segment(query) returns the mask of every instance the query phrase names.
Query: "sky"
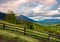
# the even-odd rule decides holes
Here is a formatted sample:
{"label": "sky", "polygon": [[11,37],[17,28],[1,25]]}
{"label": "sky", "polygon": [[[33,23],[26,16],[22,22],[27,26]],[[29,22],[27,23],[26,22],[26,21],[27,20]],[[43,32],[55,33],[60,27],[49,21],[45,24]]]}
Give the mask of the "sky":
{"label": "sky", "polygon": [[0,0],[0,12],[8,12],[8,10],[12,10],[16,13],[18,14],[16,15],[23,15],[27,16],[32,19],[37,20],[44,19],[45,17],[45,20],[47,16],[49,20],[50,16],[52,18],[59,18],[60,20],[60,0]]}

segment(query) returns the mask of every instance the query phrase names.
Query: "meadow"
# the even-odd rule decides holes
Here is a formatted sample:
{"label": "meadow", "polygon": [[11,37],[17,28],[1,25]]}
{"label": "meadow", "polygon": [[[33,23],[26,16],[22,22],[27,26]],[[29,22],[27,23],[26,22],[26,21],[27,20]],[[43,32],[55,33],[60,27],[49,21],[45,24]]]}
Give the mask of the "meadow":
{"label": "meadow", "polygon": [[[54,27],[53,28],[51,27],[51,30],[49,26],[48,27],[47,26],[36,25],[36,24],[33,24],[33,26],[35,28],[31,29],[31,28],[26,28],[26,31],[24,31],[24,24],[23,27],[20,27],[20,25],[12,24],[12,23],[5,22],[4,20],[3,23],[5,23],[5,30],[3,26],[3,24],[0,24],[0,36],[2,40],[3,41],[5,42],[6,41],[6,42],[60,42],[60,39],[59,36],[57,37],[56,36],[50,36],[51,38],[48,37],[49,36],[49,33],[52,33],[52,34],[56,35],[57,33],[59,33],[59,32],[56,32],[57,30],[60,31],[60,28],[56,29],[56,27],[55,28]],[[25,35],[24,35],[24,32],[25,32]],[[0,21],[2,23],[2,21]],[[50,39],[49,41],[48,39]],[[55,30],[53,31],[53,30]],[[4,32],[2,33],[2,32]],[[22,26],[22,25],[21,26]],[[55,25],[54,25],[55,26]],[[29,27],[29,26],[28,27]],[[47,28],[46,28],[47,27]]]}

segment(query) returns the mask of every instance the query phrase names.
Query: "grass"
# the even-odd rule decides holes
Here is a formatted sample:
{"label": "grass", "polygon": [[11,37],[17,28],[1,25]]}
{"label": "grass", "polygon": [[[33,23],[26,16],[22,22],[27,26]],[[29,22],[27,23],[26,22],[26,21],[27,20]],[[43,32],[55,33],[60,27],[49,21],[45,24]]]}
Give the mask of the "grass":
{"label": "grass", "polygon": [[[41,32],[33,31],[33,30],[27,30],[28,32],[26,32],[27,33],[27,36],[32,37],[32,38],[37,38],[39,41],[44,42],[44,41],[49,41],[47,39],[48,38],[48,34],[45,34],[45,33],[40,33]],[[6,29],[7,32],[18,34],[21,35],[19,32],[22,32],[20,30],[15,30],[15,31],[13,31],[15,29],[11,28],[11,30],[9,28],[8,29]],[[60,40],[51,37],[51,39],[53,39],[53,40],[51,40],[52,42],[59,42]],[[16,31],[19,31],[19,32],[16,32]],[[27,39],[29,39],[27,38]],[[9,29],[9,30],[8,29]],[[13,29],[13,30],[12,29]],[[11,31],[12,30],[12,31]],[[57,40],[57,41],[56,40]]]}
{"label": "grass", "polygon": [[1,39],[5,41],[3,42],[7,41],[5,42],[39,42],[39,41],[33,38],[26,36],[13,33],[2,30],[0,30],[0,42],[1,42]]}
{"label": "grass", "polygon": [[[10,24],[12,27],[11,27],[8,25],[7,24],[8,28],[7,26],[5,32],[8,32],[6,33],[2,32],[5,34],[2,36],[6,39],[8,40],[6,41],[11,41],[11,40],[15,42],[17,41],[18,42],[37,42],[41,41],[39,42],[45,42],[48,37],[48,34],[44,33],[42,33],[32,30],[27,29],[28,32],[25,33],[29,34],[25,36],[20,33],[21,31],[22,33],[23,29],[23,28],[18,27],[17,29],[16,27],[13,23],[12,25]],[[57,42],[60,41],[60,40],[56,41],[58,39],[50,37],[54,40],[50,40],[53,42]],[[35,39],[33,38],[38,38],[36,39]],[[39,39],[39,41],[37,40],[37,39]],[[18,31],[19,33],[17,33]],[[14,26],[13,27],[13,25],[14,25]],[[20,29],[21,29],[21,30],[20,31]],[[13,35],[14,35],[14,36],[13,37]],[[29,36],[29,37],[28,38],[28,36]],[[7,38],[5,38],[5,37],[6,37]],[[31,39],[31,37],[32,37],[32,38]],[[43,40],[44,40],[45,41],[43,41]]]}

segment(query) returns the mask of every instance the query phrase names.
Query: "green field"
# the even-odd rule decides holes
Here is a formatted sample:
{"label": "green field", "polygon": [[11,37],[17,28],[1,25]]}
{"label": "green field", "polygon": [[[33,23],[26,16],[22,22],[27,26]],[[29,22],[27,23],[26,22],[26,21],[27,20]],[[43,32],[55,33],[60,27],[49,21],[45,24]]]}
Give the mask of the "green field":
{"label": "green field", "polygon": [[[29,29],[28,28],[26,29],[26,35],[24,35],[24,28],[20,27],[19,25],[13,24],[4,21],[0,21],[2,23],[2,22],[5,23],[6,26],[4,30],[3,25],[0,24],[1,26],[0,26],[0,38],[1,38],[1,41],[4,41],[4,42],[6,41],[6,42],[60,42],[60,39],[56,38],[56,37],[52,37],[52,36],[50,37],[50,41],[48,40],[48,36],[49,36],[48,32],[50,30],[53,31],[53,34],[57,33],[55,31],[57,30],[60,31],[60,28],[56,29],[54,26],[53,28],[51,27],[51,29],[48,29],[48,27],[47,28],[45,26],[40,26],[35,24],[33,25],[34,26],[34,29]],[[55,29],[54,29],[55,28]],[[52,29],[52,30],[51,29]],[[54,30],[54,31],[53,30]],[[45,31],[45,32],[44,31]]]}
{"label": "green field", "polygon": [[[19,34],[16,34],[11,32],[5,31],[4,30],[0,30],[0,39],[2,39],[4,42],[38,42],[38,40],[35,39],[30,37],[27,37],[27,36],[22,35],[21,34],[19,35]],[[1,41],[1,40],[0,41]]]}

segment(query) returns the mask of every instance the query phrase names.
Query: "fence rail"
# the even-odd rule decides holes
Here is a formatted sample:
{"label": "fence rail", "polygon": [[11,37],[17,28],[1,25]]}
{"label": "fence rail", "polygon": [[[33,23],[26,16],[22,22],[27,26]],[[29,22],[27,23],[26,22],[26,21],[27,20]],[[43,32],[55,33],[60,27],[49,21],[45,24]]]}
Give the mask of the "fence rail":
{"label": "fence rail", "polygon": [[27,29],[24,27],[25,28],[21,28],[19,27],[21,26],[12,24],[5,22],[1,22],[0,20],[0,27],[1,25],[2,29],[6,30],[7,29],[14,31],[21,32],[25,35],[28,34],[32,35],[36,35],[37,36],[38,35],[40,37],[47,38],[48,40],[48,42],[50,42],[50,40],[56,40],[54,41],[60,42],[60,34],[59,36],[57,35],[53,35],[49,33],[48,34],[46,33],[39,32],[32,30]]}

